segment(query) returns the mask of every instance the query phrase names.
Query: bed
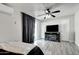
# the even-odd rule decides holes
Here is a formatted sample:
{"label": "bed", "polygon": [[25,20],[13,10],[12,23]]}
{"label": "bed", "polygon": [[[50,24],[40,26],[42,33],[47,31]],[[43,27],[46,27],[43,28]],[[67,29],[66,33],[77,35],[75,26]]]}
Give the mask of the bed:
{"label": "bed", "polygon": [[41,49],[37,46],[33,44],[26,43],[20,42],[7,42],[3,43],[0,43],[0,55],[44,55],[44,54]]}

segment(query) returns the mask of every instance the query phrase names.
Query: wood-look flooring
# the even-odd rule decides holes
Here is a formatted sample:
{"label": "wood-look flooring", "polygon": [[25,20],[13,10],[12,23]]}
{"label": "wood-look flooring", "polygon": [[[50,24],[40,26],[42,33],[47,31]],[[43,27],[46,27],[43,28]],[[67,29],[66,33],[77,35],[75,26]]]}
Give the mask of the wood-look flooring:
{"label": "wood-look flooring", "polygon": [[60,42],[46,41],[42,40],[44,41],[40,40],[37,40],[39,41],[36,41],[36,45],[39,46],[45,55],[79,55],[79,49],[77,45],[73,43],[67,42]]}

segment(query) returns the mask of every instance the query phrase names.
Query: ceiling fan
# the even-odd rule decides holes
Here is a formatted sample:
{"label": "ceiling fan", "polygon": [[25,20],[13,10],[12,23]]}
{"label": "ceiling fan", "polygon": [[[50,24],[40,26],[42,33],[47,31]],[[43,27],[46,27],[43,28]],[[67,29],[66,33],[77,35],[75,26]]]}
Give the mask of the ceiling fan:
{"label": "ceiling fan", "polygon": [[[57,13],[61,12],[59,11],[61,10],[58,10],[51,12],[50,9],[46,9],[45,12],[46,13],[38,16],[41,16],[46,15],[51,16],[55,18],[56,16],[52,14]],[[46,16],[43,18],[46,19]]]}

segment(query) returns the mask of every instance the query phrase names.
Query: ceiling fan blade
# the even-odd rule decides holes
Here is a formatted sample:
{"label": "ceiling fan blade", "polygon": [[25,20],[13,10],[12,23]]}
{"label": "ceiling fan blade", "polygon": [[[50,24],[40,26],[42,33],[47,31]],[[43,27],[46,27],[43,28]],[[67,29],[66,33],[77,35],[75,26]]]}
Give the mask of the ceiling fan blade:
{"label": "ceiling fan blade", "polygon": [[47,14],[40,14],[42,15],[38,15],[38,16],[42,16]]}
{"label": "ceiling fan blade", "polygon": [[57,17],[55,15],[51,15],[53,17]]}
{"label": "ceiling fan blade", "polygon": [[55,11],[51,13],[57,13],[61,11],[59,10]]}

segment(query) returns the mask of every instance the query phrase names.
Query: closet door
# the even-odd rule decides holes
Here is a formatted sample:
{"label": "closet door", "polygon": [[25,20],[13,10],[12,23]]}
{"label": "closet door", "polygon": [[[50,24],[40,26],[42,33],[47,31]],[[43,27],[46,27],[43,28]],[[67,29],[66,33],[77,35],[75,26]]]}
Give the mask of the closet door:
{"label": "closet door", "polygon": [[34,41],[34,35],[35,23],[35,18],[31,16],[24,13],[22,13],[22,17],[23,25],[23,42],[29,43],[33,43]]}

